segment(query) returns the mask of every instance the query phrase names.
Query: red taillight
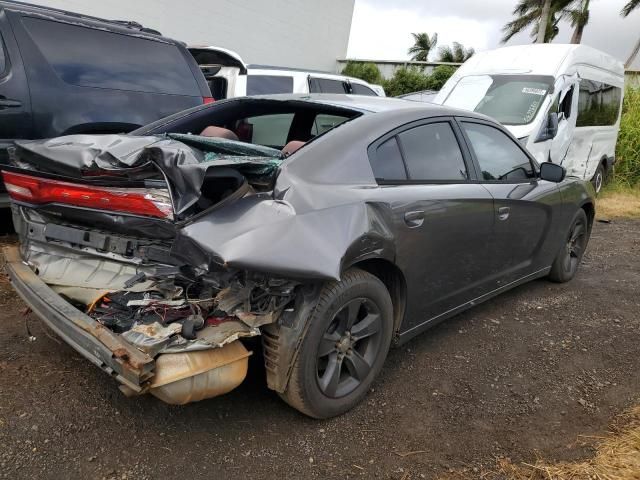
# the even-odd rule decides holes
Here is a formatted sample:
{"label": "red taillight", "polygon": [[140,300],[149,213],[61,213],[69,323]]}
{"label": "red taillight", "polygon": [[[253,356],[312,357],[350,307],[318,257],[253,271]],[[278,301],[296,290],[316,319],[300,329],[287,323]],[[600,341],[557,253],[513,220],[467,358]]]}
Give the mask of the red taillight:
{"label": "red taillight", "polygon": [[2,170],[2,175],[7,191],[12,199],[33,204],[39,204],[56,203],[147,216],[169,219],[173,219],[173,209],[168,191],[160,189],[126,188],[95,187],[82,185],[10,172]]}
{"label": "red taillight", "polygon": [[215,102],[215,99],[212,97],[203,97],[203,104],[210,104]]}

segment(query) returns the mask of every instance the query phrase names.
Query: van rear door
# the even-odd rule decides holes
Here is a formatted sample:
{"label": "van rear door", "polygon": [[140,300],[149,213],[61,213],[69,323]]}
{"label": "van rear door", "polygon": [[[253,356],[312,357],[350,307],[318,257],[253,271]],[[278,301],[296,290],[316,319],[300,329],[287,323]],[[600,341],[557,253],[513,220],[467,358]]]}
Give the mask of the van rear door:
{"label": "van rear door", "polygon": [[[6,164],[8,160],[7,155],[7,148],[12,145],[13,139],[27,139],[32,137],[32,123],[30,99],[27,81],[18,48],[4,11],[0,10],[0,164]],[[8,199],[4,186],[0,184],[0,208],[8,206]]]}
{"label": "van rear door", "polygon": [[195,59],[204,75],[211,92],[211,96],[216,100],[245,95],[246,85],[242,80],[246,78],[247,68],[241,57],[237,53],[223,48],[207,46],[192,46],[187,48]]}

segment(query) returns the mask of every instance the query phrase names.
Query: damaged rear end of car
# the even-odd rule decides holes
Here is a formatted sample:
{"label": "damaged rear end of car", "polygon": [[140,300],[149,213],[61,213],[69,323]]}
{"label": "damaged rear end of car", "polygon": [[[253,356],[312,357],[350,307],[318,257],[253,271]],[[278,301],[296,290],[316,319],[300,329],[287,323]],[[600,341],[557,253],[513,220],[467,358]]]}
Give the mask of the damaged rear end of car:
{"label": "damaged rear end of car", "polygon": [[168,403],[181,404],[221,395],[238,386],[245,378],[250,353],[240,340],[259,335],[263,326],[275,323],[287,310],[293,310],[300,281],[294,272],[273,272],[254,262],[243,262],[252,240],[246,235],[256,223],[291,217],[290,205],[273,199],[271,192],[283,155],[280,150],[236,141],[185,134],[172,134],[156,136],[78,135],[49,140],[18,143],[10,153],[11,165],[2,169],[2,176],[11,198],[13,219],[20,243],[5,250],[7,270],[17,291],[31,308],[63,339],[88,359],[115,377],[129,396],[149,392]]}

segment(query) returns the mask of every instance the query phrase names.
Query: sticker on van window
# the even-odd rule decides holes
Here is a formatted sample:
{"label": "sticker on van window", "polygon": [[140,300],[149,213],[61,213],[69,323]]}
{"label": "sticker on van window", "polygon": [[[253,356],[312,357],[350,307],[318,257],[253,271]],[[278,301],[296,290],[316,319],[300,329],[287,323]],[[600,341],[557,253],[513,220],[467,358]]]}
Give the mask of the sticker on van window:
{"label": "sticker on van window", "polygon": [[522,88],[522,93],[543,96],[545,95],[547,91],[545,89],[541,89],[526,87]]}

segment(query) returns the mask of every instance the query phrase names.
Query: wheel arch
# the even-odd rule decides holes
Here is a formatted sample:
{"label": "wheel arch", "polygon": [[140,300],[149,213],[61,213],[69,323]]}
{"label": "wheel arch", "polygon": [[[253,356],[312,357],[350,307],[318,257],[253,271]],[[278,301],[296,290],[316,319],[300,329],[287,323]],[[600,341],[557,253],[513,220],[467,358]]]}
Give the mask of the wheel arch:
{"label": "wheel arch", "polygon": [[402,324],[406,308],[407,294],[407,285],[405,277],[403,273],[397,265],[387,259],[379,258],[371,258],[357,262],[350,266],[361,269],[377,277],[386,287],[390,295],[393,307],[394,323],[394,334],[398,332]]}
{"label": "wheel arch", "polygon": [[581,205],[581,209],[584,210],[587,216],[588,221],[589,233],[591,230],[594,222],[595,216],[595,206],[593,202],[589,201],[587,201]]}

